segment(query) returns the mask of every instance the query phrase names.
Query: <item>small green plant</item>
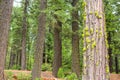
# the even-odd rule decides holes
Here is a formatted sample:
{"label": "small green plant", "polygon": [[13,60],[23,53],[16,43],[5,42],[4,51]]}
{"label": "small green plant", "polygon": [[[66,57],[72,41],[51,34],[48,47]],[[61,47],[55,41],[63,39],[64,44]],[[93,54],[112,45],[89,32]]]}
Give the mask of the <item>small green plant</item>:
{"label": "small green plant", "polygon": [[23,73],[20,73],[17,75],[18,79],[19,80],[30,80],[31,79],[31,75]]}
{"label": "small green plant", "polygon": [[79,80],[76,74],[74,73],[69,74],[71,75],[66,76],[65,80]]}
{"label": "small green plant", "polygon": [[20,70],[21,67],[18,65],[12,65],[14,66],[10,69],[16,69]]}
{"label": "small green plant", "polygon": [[6,77],[7,75],[7,80],[12,80],[12,79],[13,75],[12,77],[13,73],[14,72],[9,71],[5,71]]}
{"label": "small green plant", "polygon": [[43,64],[42,65],[42,71],[51,71],[52,69],[51,64],[45,63]]}
{"label": "small green plant", "polygon": [[43,79],[37,78],[34,80],[41,80]]}
{"label": "small green plant", "polygon": [[57,76],[59,77],[57,78],[64,78],[65,77],[63,68],[59,68]]}

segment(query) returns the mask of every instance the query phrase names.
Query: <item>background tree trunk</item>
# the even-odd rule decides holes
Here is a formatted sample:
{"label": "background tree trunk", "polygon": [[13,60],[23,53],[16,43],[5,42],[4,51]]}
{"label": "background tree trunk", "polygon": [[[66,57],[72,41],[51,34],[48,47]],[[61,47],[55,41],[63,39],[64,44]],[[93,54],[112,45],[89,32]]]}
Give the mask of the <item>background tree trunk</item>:
{"label": "background tree trunk", "polygon": [[84,33],[84,45],[83,52],[84,50],[83,58],[84,56],[83,71],[83,75],[82,80],[109,80],[109,69],[108,60],[107,47],[105,47],[109,44],[107,42],[106,31],[104,15],[103,3],[102,0],[83,0],[86,2],[83,2],[83,6],[85,7],[84,17],[84,21],[85,25],[83,33]]}
{"label": "background tree trunk", "polygon": [[27,9],[29,1],[27,0],[25,0],[24,3],[24,10],[23,17],[23,21],[22,34],[22,50],[21,59],[22,57],[21,62],[21,69],[24,70],[26,69],[26,44],[27,30],[27,19],[26,21],[27,17]]}
{"label": "background tree trunk", "polygon": [[62,65],[62,46],[60,33],[62,28],[62,23],[58,21],[57,21],[54,26],[54,53],[53,66],[53,74],[56,78],[57,76],[57,74],[59,69]]}
{"label": "background tree trunk", "polygon": [[112,73],[113,71],[113,64],[112,53],[112,49],[110,45],[111,45],[111,32],[109,30],[108,35],[108,40],[109,48],[108,49],[109,61],[110,72]]}
{"label": "background tree trunk", "polygon": [[[45,32],[46,20],[46,16],[44,12],[41,12],[39,17],[39,21],[38,32],[36,45],[35,58],[33,59],[35,59],[32,72],[32,80],[35,80],[36,78],[40,78],[41,74],[41,68],[43,57],[44,48],[45,36]],[[40,10],[42,11],[46,9],[47,2],[45,1],[47,0],[40,0]]]}
{"label": "background tree trunk", "polygon": [[0,3],[0,80],[4,80],[4,73],[3,69],[4,71],[5,59],[6,51],[7,47],[8,35],[9,29],[9,25],[11,13],[12,8],[13,0],[1,0]]}
{"label": "background tree trunk", "polygon": [[115,58],[115,71],[118,75],[119,71],[119,64],[118,59],[118,55],[116,53]]}
{"label": "background tree trunk", "polygon": [[11,49],[10,58],[9,65],[9,69],[11,69],[15,64],[16,66],[15,62],[16,64],[16,55],[14,51],[13,53],[13,49]]}
{"label": "background tree trunk", "polygon": [[[73,30],[72,38],[72,71],[77,74],[78,77],[80,77],[80,56],[79,53],[80,55],[79,50],[79,36],[78,32],[79,28],[78,20],[79,20],[78,10],[73,10],[72,15],[72,32]],[[76,7],[76,5],[78,2],[78,0],[73,0],[72,5],[74,7]]]}

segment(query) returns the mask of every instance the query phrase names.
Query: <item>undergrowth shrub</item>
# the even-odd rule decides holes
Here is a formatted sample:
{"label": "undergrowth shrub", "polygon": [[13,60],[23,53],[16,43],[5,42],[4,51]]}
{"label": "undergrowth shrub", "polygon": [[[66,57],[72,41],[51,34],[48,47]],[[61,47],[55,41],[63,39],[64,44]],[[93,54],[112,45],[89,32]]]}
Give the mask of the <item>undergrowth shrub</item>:
{"label": "undergrowth shrub", "polygon": [[42,66],[42,71],[51,71],[52,69],[51,64],[47,63],[43,63]]}

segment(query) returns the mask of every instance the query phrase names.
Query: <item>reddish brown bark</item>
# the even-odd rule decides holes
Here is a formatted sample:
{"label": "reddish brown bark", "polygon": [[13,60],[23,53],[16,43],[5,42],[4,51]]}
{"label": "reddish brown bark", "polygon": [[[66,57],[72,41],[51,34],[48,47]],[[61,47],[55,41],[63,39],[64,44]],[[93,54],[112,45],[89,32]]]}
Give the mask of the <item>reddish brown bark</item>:
{"label": "reddish brown bark", "polygon": [[7,46],[8,37],[9,27],[11,12],[12,8],[13,0],[1,0],[0,3],[0,80],[4,80],[4,72],[3,74],[4,70],[5,59]]}

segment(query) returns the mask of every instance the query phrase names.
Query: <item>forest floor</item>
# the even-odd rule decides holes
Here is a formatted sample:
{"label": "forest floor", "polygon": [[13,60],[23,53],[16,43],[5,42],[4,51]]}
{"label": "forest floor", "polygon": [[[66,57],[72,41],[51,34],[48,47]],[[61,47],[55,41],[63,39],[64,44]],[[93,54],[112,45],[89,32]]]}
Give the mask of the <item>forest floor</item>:
{"label": "forest floor", "polygon": [[[31,71],[27,71],[15,70],[5,70],[5,74],[6,78],[8,75],[11,76],[11,79],[8,80],[26,80],[26,79],[18,79],[20,76],[21,73],[21,77],[29,76],[31,73]],[[65,79],[60,79],[56,78],[51,74],[53,73],[49,71],[45,71],[41,73],[42,80],[63,80]],[[110,74],[110,80],[120,80],[120,74]],[[30,80],[28,78],[27,80]],[[6,74],[7,74],[7,75],[6,76]],[[30,75],[30,77],[31,77],[31,76]]]}
{"label": "forest floor", "polygon": [[[9,80],[26,80],[26,78],[25,77],[32,77],[30,75],[31,74],[31,71],[22,71],[22,70],[5,70],[5,75],[7,78],[8,79],[8,76],[11,76],[11,78]],[[41,78],[42,78],[42,80],[63,80],[63,79],[59,79],[54,77],[52,74],[52,72],[49,71],[45,71],[41,73]],[[29,80],[29,78],[27,80]],[[21,78],[20,78],[21,77]],[[25,78],[25,79],[24,78]]]}

